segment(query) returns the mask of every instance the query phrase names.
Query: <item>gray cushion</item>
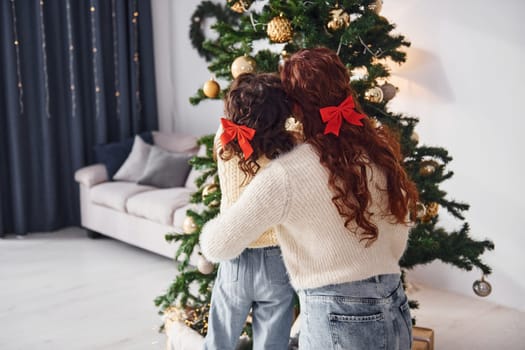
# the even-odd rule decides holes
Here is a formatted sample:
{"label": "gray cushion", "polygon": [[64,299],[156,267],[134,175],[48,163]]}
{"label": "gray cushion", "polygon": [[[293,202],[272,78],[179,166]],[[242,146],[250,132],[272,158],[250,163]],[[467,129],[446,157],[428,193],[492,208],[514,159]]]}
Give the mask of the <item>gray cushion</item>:
{"label": "gray cushion", "polygon": [[187,153],[172,153],[164,150],[156,146],[152,146],[144,171],[137,184],[153,186],[160,188],[184,187],[188,174],[190,170],[190,166],[188,162],[192,155]]}

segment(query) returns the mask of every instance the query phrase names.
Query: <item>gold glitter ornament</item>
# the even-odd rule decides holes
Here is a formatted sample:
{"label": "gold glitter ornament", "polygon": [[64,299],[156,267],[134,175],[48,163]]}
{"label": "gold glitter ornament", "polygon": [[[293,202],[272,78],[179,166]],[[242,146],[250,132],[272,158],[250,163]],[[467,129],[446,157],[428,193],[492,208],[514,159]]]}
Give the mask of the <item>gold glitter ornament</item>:
{"label": "gold glitter ornament", "polygon": [[229,4],[232,11],[239,13],[244,13],[250,6],[253,2],[253,0],[237,0],[239,1],[232,0],[228,0],[228,4]]}
{"label": "gold glitter ornament", "polygon": [[210,80],[206,81],[204,85],[203,86],[203,91],[205,95],[209,98],[217,98],[220,92],[220,86],[212,77]]}
{"label": "gold glitter ornament", "polygon": [[290,20],[288,19],[281,13],[279,16],[275,17],[268,23],[267,28],[267,34],[269,38],[272,42],[279,43],[283,43],[287,42],[291,40],[293,36],[293,32]]}
{"label": "gold glitter ornament", "polygon": [[245,55],[244,56],[240,56],[235,59],[232,63],[231,68],[231,72],[234,79],[238,77],[240,74],[247,73],[251,73],[255,71],[256,67],[256,62],[252,57]]}
{"label": "gold glitter ornament", "polygon": [[377,87],[373,87],[365,92],[365,98],[371,102],[376,103],[381,103],[383,100],[383,92],[381,88]]}
{"label": "gold glitter ornament", "polygon": [[345,10],[341,8],[336,4],[335,8],[331,10],[330,9],[330,14],[331,18],[327,25],[327,28],[332,31],[336,31],[341,29],[346,28],[350,25],[350,16]]}
{"label": "gold glitter ornament", "polygon": [[431,202],[426,205],[426,210],[425,215],[422,217],[422,221],[427,222],[431,220],[433,218],[438,215],[439,208],[439,204],[435,202]]}
{"label": "gold glitter ornament", "polygon": [[188,234],[192,234],[196,232],[197,230],[197,226],[191,216],[187,216],[184,221],[182,226],[183,230],[184,233]]}

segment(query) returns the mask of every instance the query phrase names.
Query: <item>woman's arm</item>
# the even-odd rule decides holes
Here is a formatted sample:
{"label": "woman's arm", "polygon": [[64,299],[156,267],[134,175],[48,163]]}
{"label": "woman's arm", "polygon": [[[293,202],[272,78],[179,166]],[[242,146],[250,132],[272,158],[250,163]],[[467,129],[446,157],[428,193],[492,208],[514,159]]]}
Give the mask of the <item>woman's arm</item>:
{"label": "woman's arm", "polygon": [[239,255],[252,242],[270,227],[274,226],[282,222],[286,216],[289,203],[290,188],[287,184],[287,177],[280,164],[270,164],[256,176],[246,188],[237,202],[214,219],[209,221],[203,228],[200,238],[200,244],[202,252],[207,259],[213,262],[231,259]]}

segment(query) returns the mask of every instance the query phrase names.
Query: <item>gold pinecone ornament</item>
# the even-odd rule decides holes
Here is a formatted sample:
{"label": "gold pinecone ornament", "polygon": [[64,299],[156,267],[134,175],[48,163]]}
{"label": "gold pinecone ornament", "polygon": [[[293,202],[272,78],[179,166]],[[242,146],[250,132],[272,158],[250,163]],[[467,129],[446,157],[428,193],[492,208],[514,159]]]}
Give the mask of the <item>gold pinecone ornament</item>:
{"label": "gold pinecone ornament", "polygon": [[283,43],[287,42],[291,40],[293,36],[293,32],[291,23],[289,19],[288,19],[281,13],[279,16],[275,17],[268,23],[267,28],[267,34],[269,38],[272,42],[279,43]]}
{"label": "gold pinecone ornament", "polygon": [[425,215],[420,219],[424,222],[428,222],[438,215],[439,209],[439,204],[435,202],[431,202],[426,205],[426,210]]}
{"label": "gold pinecone ornament", "polygon": [[332,31],[337,31],[341,29],[346,28],[350,25],[350,16],[345,10],[341,8],[336,4],[335,8],[330,11],[330,14],[331,18],[327,25],[327,28]]}

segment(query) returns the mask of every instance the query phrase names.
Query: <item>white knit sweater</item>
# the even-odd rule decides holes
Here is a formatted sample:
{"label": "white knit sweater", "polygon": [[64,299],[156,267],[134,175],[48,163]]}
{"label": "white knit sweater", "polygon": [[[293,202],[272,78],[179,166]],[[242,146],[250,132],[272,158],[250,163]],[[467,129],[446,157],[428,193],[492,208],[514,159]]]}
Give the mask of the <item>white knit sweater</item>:
{"label": "white knit sweater", "polygon": [[205,225],[202,231],[200,242],[202,252],[209,260],[214,262],[231,259],[237,256],[256,238],[269,227],[281,224],[277,237],[292,284],[297,289],[312,288],[364,279],[375,275],[400,272],[398,262],[406,247],[409,225],[396,223],[395,218],[388,214],[388,201],[384,173],[371,164],[368,178],[372,201],[369,211],[373,214],[370,221],[378,227],[379,234],[378,239],[369,247],[365,249],[365,243],[359,241],[359,237],[345,227],[343,219],[332,202],[332,194],[328,187],[328,171],[320,164],[319,157],[310,145],[304,144],[273,161],[263,170],[258,173],[235,204]]}
{"label": "white knit sweater", "polygon": [[[239,159],[236,155],[226,161],[220,158],[220,154],[222,147],[220,136],[222,133],[222,127],[219,127],[214,140],[214,151],[216,155],[219,180],[221,187],[221,202],[220,211],[223,212],[233,205],[238,199],[246,186],[251,180],[251,178],[246,179],[245,173],[238,166]],[[278,245],[275,228],[270,228],[248,245],[248,248],[260,248]],[[268,164],[269,160],[265,157],[262,157],[256,161],[261,166],[260,170]]]}

